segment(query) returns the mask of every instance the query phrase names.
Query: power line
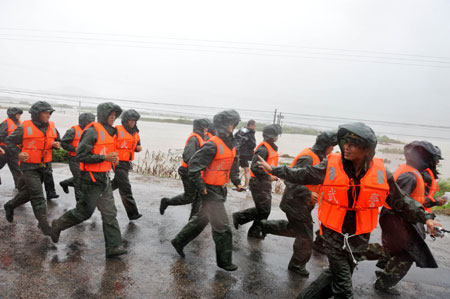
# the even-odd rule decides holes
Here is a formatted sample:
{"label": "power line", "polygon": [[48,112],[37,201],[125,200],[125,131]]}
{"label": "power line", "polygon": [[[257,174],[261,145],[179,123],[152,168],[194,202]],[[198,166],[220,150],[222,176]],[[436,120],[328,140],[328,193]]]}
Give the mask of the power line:
{"label": "power line", "polygon": [[0,30],[19,31],[42,32],[46,33],[50,32],[59,33],[64,33],[90,35],[117,36],[139,38],[161,39],[172,40],[179,40],[200,42],[215,43],[237,44],[256,45],[276,47],[280,47],[304,49],[311,49],[333,51],[356,52],[381,54],[386,55],[403,56],[427,58],[440,59],[450,59],[449,57],[426,55],[403,53],[399,53],[384,51],[377,51],[361,49],[329,48],[331,47],[317,47],[303,46],[288,44],[282,44],[262,42],[252,42],[232,41],[222,40],[200,39],[187,38],[141,35],[131,34],[109,33],[90,32],[82,31],[53,30],[31,29],[21,28],[0,27]]}
{"label": "power line", "polygon": [[254,48],[244,47],[209,45],[196,44],[176,43],[160,42],[114,39],[89,38],[83,37],[57,36],[41,36],[21,34],[8,34],[0,33],[0,36],[13,37],[26,37],[41,40],[47,38],[59,40],[67,40],[72,42],[78,40],[98,42],[110,42],[115,44],[119,42],[121,43],[134,44],[153,44],[171,46],[205,47],[208,48],[231,49],[235,50],[258,51],[280,53],[294,53],[318,55],[338,56],[349,57],[395,60],[418,62],[450,64],[450,61],[434,60],[430,60],[407,58],[380,56],[373,56],[354,54],[332,53],[291,50],[282,50],[262,48]]}
{"label": "power line", "polygon": [[11,38],[0,37],[0,40],[18,41],[33,42],[56,43],[78,45],[82,44],[86,45],[103,46],[110,46],[130,48],[139,48],[152,49],[176,51],[195,52],[227,54],[252,55],[274,57],[282,57],[320,60],[341,61],[345,61],[369,63],[381,64],[400,65],[410,66],[425,67],[444,69],[450,69],[450,66],[444,66],[429,64],[408,63],[389,61],[369,60],[345,58],[323,57],[310,56],[300,55],[278,54],[261,53],[253,52],[234,51],[201,49],[192,49],[168,47],[156,46],[143,46],[122,44],[91,42],[78,42],[58,40],[33,39]]}

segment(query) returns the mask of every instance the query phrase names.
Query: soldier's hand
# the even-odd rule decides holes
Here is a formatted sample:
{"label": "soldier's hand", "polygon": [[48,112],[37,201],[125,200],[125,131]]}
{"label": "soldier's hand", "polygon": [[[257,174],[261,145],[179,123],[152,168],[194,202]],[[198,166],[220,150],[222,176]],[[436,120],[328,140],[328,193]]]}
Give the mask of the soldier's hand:
{"label": "soldier's hand", "polygon": [[5,150],[4,149],[0,147],[0,155],[1,155],[5,154]]}
{"label": "soldier's hand", "polygon": [[427,227],[430,234],[434,236],[435,231],[434,227],[437,226],[442,227],[442,224],[434,220],[430,219],[429,218],[426,222]]}
{"label": "soldier's hand", "polygon": [[447,203],[447,199],[444,197],[440,197],[442,198],[437,199],[437,205],[440,206],[445,205]]}
{"label": "soldier's hand", "polygon": [[119,160],[118,157],[118,153],[116,152],[110,152],[112,153],[108,153],[105,157],[105,160],[109,162],[115,163]]}
{"label": "soldier's hand", "polygon": [[318,198],[319,194],[315,192],[311,192],[310,204],[313,205],[314,205],[318,202]]}
{"label": "soldier's hand", "polygon": [[258,157],[259,161],[257,161],[257,163],[259,166],[259,167],[264,169],[269,172],[272,172],[272,168],[259,154]]}
{"label": "soldier's hand", "polygon": [[138,145],[137,147],[136,145],[135,152],[139,152],[142,151],[142,146]]}
{"label": "soldier's hand", "polygon": [[52,143],[52,147],[56,149],[60,149],[61,147],[61,146],[60,142],[56,141]]}
{"label": "soldier's hand", "polygon": [[280,179],[278,177],[274,176],[270,176],[271,183],[272,182],[277,181]]}
{"label": "soldier's hand", "polygon": [[24,152],[22,152],[18,154],[18,159],[25,162],[26,161],[30,158],[29,157],[28,153]]}
{"label": "soldier's hand", "polygon": [[207,195],[207,190],[205,187],[202,192],[202,195]]}

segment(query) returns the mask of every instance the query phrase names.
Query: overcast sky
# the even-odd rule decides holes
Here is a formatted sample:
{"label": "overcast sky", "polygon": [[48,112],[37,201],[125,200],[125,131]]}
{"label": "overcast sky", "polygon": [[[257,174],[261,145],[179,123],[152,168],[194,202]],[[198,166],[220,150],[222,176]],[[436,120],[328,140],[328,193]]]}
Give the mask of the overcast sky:
{"label": "overcast sky", "polygon": [[411,0],[295,1],[98,1],[35,1],[1,0],[0,8],[0,88],[14,88],[110,97],[123,97],[139,100],[149,99],[163,102],[270,110],[277,108],[282,111],[337,116],[426,123],[450,126],[449,110],[450,78],[450,0],[418,1]]}

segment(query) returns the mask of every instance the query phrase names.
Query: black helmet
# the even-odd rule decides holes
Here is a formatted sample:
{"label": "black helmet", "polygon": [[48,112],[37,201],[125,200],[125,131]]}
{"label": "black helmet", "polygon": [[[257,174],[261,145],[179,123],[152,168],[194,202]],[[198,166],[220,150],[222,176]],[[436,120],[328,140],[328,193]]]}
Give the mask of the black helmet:
{"label": "black helmet", "polygon": [[193,130],[199,133],[203,134],[203,130],[208,128],[210,126],[211,122],[209,119],[204,118],[202,119],[195,119],[193,122]]}
{"label": "black helmet", "polygon": [[263,128],[263,135],[264,139],[273,139],[282,134],[282,128],[280,125],[276,124],[270,124],[272,125],[268,125]]}
{"label": "black helmet", "polygon": [[238,112],[234,110],[225,110],[214,115],[213,120],[214,126],[218,134],[225,134],[228,126],[232,125],[234,129],[239,123],[241,119],[240,120],[240,116]]}
{"label": "black helmet", "polygon": [[435,157],[437,156],[438,152],[433,144],[427,141],[414,141],[404,146],[404,151],[405,157],[407,164],[412,166],[422,172],[425,168],[435,168]]}
{"label": "black helmet", "polygon": [[49,103],[45,101],[40,101],[36,102],[30,107],[29,112],[33,117],[33,115],[37,115],[41,112],[45,112],[44,111],[52,113],[55,111]]}
{"label": "black helmet", "polygon": [[121,115],[122,111],[121,107],[111,102],[104,102],[106,103],[102,103],[97,106],[97,121],[105,125],[109,116],[112,112],[116,112],[116,118],[117,118]]}
{"label": "black helmet", "polygon": [[330,146],[336,146],[337,144],[337,135],[336,131],[322,131],[324,132],[320,132],[318,136],[316,138],[316,144],[321,146],[325,148],[327,148]]}
{"label": "black helmet", "polygon": [[14,118],[16,114],[23,114],[23,110],[17,107],[9,107],[7,110],[7,114],[9,118],[13,119]]}
{"label": "black helmet", "polygon": [[208,132],[212,134],[212,135],[216,135],[216,131],[214,125],[214,124],[212,121],[208,127]]}
{"label": "black helmet", "polygon": [[342,153],[343,151],[343,145],[348,141],[369,149],[370,149],[369,162],[374,157],[375,153],[375,149],[377,144],[377,140],[376,136],[374,132],[370,127],[363,123],[359,122],[355,122],[341,125],[338,127],[337,138],[338,143]]}
{"label": "black helmet", "polygon": [[79,116],[78,120],[79,124],[82,129],[92,122],[96,121],[95,120],[95,115],[92,113],[81,113]]}
{"label": "black helmet", "polygon": [[125,110],[122,114],[121,119],[122,124],[125,126],[129,120],[133,120],[137,121],[140,119],[140,115],[136,110],[132,109],[127,109],[129,110]]}
{"label": "black helmet", "polygon": [[439,147],[437,146],[435,146],[435,150],[436,150],[435,152],[434,159],[437,163],[440,160],[444,160],[443,156],[442,158],[442,153]]}

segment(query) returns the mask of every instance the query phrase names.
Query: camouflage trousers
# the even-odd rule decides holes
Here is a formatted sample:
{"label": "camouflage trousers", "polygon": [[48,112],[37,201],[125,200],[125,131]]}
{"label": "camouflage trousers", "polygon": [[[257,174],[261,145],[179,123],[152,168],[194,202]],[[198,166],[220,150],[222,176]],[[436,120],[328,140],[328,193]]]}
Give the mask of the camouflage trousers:
{"label": "camouflage trousers", "polygon": [[168,206],[172,205],[176,206],[177,205],[184,205],[191,204],[191,211],[189,219],[190,219],[200,211],[201,201],[197,189],[188,176],[180,174],[184,189],[185,192],[168,199],[166,202]]}
{"label": "camouflage trousers", "polygon": [[247,209],[234,213],[235,218],[240,225],[253,221],[253,223],[248,232],[248,235],[252,237],[257,237],[261,236],[261,220],[266,220],[269,216],[271,211],[272,193],[272,184],[268,178],[259,179],[261,178],[251,178],[249,184],[253,200],[255,204],[255,207]]}
{"label": "camouflage trousers", "polygon": [[[352,275],[356,264],[354,263],[349,251],[341,249],[335,249],[331,250],[327,249],[327,255],[329,263],[329,267],[319,275],[319,277],[306,288],[301,291],[297,298],[319,299],[332,297],[338,299],[344,298],[349,299],[353,298]],[[379,258],[386,257],[386,253],[381,245],[376,243],[367,244],[367,249],[360,252],[352,252],[357,261],[368,260],[378,260]]]}

